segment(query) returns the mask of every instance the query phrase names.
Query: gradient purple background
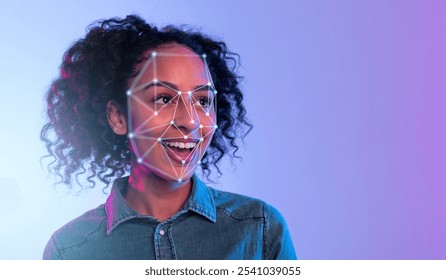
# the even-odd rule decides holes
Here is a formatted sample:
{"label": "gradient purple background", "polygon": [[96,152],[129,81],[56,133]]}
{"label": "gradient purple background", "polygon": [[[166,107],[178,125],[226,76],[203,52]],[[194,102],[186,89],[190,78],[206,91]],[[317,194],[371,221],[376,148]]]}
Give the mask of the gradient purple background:
{"label": "gradient purple background", "polygon": [[446,259],[446,147],[445,109],[446,37],[446,3],[441,1],[206,1],[99,1],[9,1],[0,3],[0,87],[2,107],[0,111],[1,128],[0,207],[0,259],[38,259],[51,233],[68,221],[105,200],[100,188],[80,193],[66,194],[63,188],[52,188],[53,180],[39,164],[39,159],[46,151],[38,138],[43,121],[43,95],[57,71],[63,53],[70,43],[84,34],[86,26],[96,19],[138,13],[149,21],[160,25],[187,23],[198,27],[225,40],[231,49],[241,55],[248,115],[255,125],[242,152],[243,162],[236,162],[236,170],[227,165],[225,174],[215,187],[260,198],[277,207],[287,219],[299,258],[305,259]]}

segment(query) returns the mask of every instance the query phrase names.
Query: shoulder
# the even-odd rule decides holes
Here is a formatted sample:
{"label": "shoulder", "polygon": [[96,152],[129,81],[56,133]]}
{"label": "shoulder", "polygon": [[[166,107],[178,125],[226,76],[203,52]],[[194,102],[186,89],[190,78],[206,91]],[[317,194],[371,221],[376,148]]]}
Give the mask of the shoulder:
{"label": "shoulder", "polygon": [[224,191],[219,190],[209,187],[208,187],[211,194],[214,199],[215,204],[217,211],[222,211],[233,217],[237,219],[256,218],[264,218],[265,209],[267,205],[264,201],[254,198],[247,196]]}
{"label": "shoulder", "polygon": [[238,194],[218,190],[208,187],[215,200],[215,204],[218,212],[222,212],[234,220],[241,222],[258,222],[262,224],[262,231],[264,250],[264,255],[265,259],[296,259],[294,247],[287,224],[283,216],[279,210],[262,200]]}
{"label": "shoulder", "polygon": [[80,246],[98,233],[105,232],[106,222],[106,215],[104,205],[100,205],[100,206],[87,212],[76,218],[54,232],[45,248],[43,256],[44,259],[58,259],[63,258],[64,253],[72,247]]}
{"label": "shoulder", "polygon": [[209,187],[209,189],[215,201],[216,207],[219,210],[225,211],[231,214],[232,216],[242,218],[242,217],[249,218],[261,218],[265,220],[265,223],[275,225],[284,224],[285,220],[279,211],[274,207],[264,201],[260,199],[255,198],[243,195],[219,190]]}

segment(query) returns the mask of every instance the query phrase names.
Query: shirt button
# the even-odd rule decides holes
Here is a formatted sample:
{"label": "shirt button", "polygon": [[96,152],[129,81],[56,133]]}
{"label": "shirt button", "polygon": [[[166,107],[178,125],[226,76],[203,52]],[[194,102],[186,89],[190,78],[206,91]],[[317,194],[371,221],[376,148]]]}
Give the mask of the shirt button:
{"label": "shirt button", "polygon": [[162,237],[163,235],[164,237],[165,231],[161,229],[159,232],[159,233]]}

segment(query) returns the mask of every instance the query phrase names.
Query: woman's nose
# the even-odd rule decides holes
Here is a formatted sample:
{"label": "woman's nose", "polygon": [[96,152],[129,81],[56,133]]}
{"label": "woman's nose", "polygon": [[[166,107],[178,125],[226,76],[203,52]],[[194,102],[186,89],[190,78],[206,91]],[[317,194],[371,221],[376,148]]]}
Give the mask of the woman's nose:
{"label": "woman's nose", "polygon": [[184,130],[189,133],[195,130],[199,127],[199,120],[196,112],[192,104],[191,105],[192,100],[191,96],[187,92],[182,94],[179,98],[174,119],[174,121],[177,127]]}

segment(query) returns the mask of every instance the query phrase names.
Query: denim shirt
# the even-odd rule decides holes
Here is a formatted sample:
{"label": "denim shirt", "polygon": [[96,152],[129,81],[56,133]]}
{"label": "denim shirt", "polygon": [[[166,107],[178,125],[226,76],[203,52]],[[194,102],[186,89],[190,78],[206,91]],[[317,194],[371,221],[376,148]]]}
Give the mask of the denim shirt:
{"label": "denim shirt", "polygon": [[50,239],[44,250],[43,259],[157,259],[161,260],[182,259],[297,259],[287,226],[282,216],[276,209],[262,201],[244,196],[221,191],[208,187],[194,175],[190,194],[183,208],[169,219],[159,222],[156,218],[138,213],[128,206],[124,198],[128,183],[128,177],[117,179],[105,204],[87,212],[56,231]]}

